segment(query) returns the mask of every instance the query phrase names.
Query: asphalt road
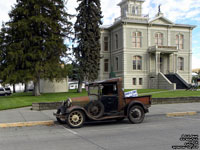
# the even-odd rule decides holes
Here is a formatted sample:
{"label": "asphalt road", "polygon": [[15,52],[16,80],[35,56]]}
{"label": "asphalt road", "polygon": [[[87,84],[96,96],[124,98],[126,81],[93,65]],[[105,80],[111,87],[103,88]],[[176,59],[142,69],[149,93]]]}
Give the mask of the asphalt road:
{"label": "asphalt road", "polygon": [[172,145],[184,145],[184,141],[180,141],[181,134],[194,134],[200,136],[200,114],[193,116],[176,117],[154,116],[147,116],[145,120],[142,124],[130,124],[127,119],[120,123],[117,123],[112,121],[101,123],[92,123],[86,124],[83,128],[77,129],[71,129],[66,126],[61,125],[57,124],[53,126],[37,126],[33,127],[11,128],[0,128],[0,150],[172,150]]}

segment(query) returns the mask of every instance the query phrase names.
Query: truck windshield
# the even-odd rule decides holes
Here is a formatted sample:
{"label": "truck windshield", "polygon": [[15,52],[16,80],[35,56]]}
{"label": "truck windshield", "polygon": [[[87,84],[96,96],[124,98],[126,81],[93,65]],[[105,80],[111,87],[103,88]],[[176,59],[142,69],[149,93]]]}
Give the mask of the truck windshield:
{"label": "truck windshield", "polygon": [[98,95],[98,91],[99,87],[97,86],[89,86],[89,94],[92,95]]}

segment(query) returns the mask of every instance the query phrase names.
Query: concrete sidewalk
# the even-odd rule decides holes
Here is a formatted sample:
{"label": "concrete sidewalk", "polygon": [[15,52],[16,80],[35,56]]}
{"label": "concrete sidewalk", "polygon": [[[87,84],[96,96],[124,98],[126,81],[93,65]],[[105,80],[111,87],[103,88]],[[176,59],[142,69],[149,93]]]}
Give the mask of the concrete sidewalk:
{"label": "concrete sidewalk", "polygon": [[[48,120],[56,121],[56,118],[52,115],[54,114],[52,113],[57,111],[55,110],[35,111],[31,110],[31,107],[27,107],[23,108],[15,109],[0,111],[0,124],[7,123],[27,122],[44,121],[50,121]],[[152,105],[152,106],[149,110],[150,112],[146,115],[148,116],[161,115],[165,115],[169,113],[178,112],[185,112],[194,111],[198,113],[200,113],[200,103],[185,103],[181,104],[174,104],[156,105]]]}

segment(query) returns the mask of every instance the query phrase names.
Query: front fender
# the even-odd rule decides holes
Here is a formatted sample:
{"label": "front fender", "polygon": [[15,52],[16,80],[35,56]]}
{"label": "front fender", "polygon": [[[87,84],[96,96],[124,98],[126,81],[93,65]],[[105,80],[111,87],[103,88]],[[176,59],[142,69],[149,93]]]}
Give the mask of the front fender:
{"label": "front fender", "polygon": [[86,109],[80,106],[72,106],[68,108],[67,107],[66,113],[68,114],[73,111],[76,110],[82,110],[86,115],[87,113],[87,111],[85,110]]}

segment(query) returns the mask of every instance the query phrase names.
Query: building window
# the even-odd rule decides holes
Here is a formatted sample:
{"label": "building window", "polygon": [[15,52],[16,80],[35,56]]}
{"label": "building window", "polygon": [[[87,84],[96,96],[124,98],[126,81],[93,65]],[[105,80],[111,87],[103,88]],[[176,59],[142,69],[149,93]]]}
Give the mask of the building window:
{"label": "building window", "polygon": [[116,67],[116,71],[118,71],[119,67],[119,60],[117,56],[115,59]]}
{"label": "building window", "polygon": [[133,78],[132,81],[133,85],[136,85],[136,78]]}
{"label": "building window", "polygon": [[178,70],[184,70],[184,58],[180,57],[178,59]]}
{"label": "building window", "polygon": [[139,85],[142,85],[143,83],[143,78],[139,78]]}
{"label": "building window", "polygon": [[116,34],[115,37],[115,48],[118,49],[118,34]]}
{"label": "building window", "polygon": [[141,48],[141,44],[142,40],[140,39],[142,39],[141,34],[141,32],[134,32],[133,35],[133,47],[136,48]]}
{"label": "building window", "polygon": [[109,66],[109,60],[108,59],[104,59],[104,72],[108,72],[109,68],[108,70]]}
{"label": "building window", "polygon": [[104,37],[104,51],[108,51],[108,37]]}
{"label": "building window", "polygon": [[183,49],[184,47],[184,35],[180,34],[176,35],[176,45],[178,49]]}
{"label": "building window", "polygon": [[155,36],[155,44],[159,46],[162,46],[163,44],[163,34],[161,33],[156,33]]}
{"label": "building window", "polygon": [[123,9],[124,16],[126,16],[127,10],[128,10],[128,6],[126,5]]}
{"label": "building window", "polygon": [[132,9],[132,14],[134,15],[138,15],[139,14],[139,10],[138,6],[133,6]]}
{"label": "building window", "polygon": [[142,57],[140,56],[134,56],[133,59],[133,70],[142,70]]}

